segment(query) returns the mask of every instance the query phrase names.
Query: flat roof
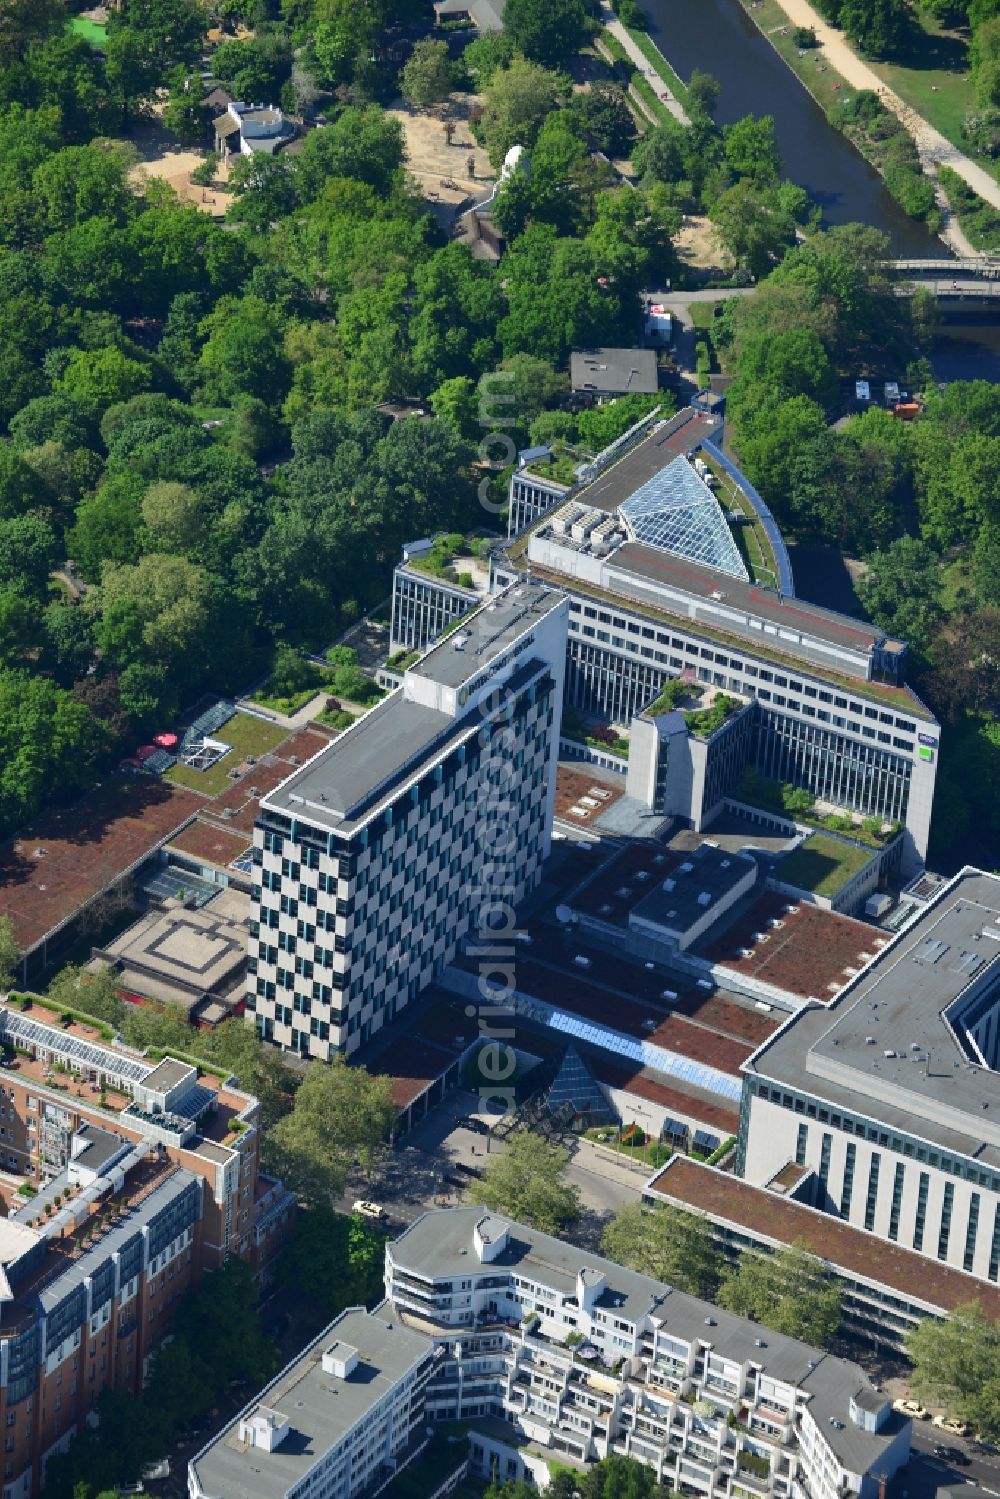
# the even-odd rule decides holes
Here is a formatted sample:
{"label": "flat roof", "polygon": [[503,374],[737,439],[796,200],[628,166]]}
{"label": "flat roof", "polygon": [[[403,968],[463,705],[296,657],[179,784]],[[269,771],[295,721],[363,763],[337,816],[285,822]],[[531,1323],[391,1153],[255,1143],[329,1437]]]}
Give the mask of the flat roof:
{"label": "flat roof", "polygon": [[179,1061],[170,1057],[165,1057],[156,1065],[142,1081],[142,1088],[165,1093],[188,1079],[195,1080],[197,1076],[197,1069],[189,1063]]}
{"label": "flat roof", "polygon": [[76,1131],[77,1138],[85,1142],[84,1147],[71,1158],[88,1170],[98,1171],[122,1151],[123,1147],[132,1147],[131,1141],[91,1123],[86,1123]]}
{"label": "flat roof", "polygon": [[827,1006],[848,982],[890,942],[888,935],[858,921],[807,902],[765,891],[739,910],[735,920],[721,930],[715,929],[695,944],[695,953],[715,965],[745,976],[799,999],[811,999]]}
{"label": "flat roof", "polygon": [[[393,1386],[430,1355],[432,1344],[428,1338],[403,1326],[380,1310],[372,1314],[358,1306],[345,1311],[189,1463],[200,1492],[214,1499],[279,1499],[385,1397]],[[272,1410],[288,1418],[291,1429],[274,1452],[250,1444],[240,1437],[241,1422]],[[359,1350],[355,1370],[344,1379],[323,1371],[322,1355],[336,1340]]]}
{"label": "flat roof", "polygon": [[490,666],[510,646],[563,601],[562,593],[525,585],[508,590],[467,617],[456,630],[430,650],[404,677],[403,684],[355,722],[347,732],[321,749],[305,766],[294,772],[261,801],[265,807],[347,832],[360,817],[373,811],[405,777],[416,774],[432,752],[443,754],[481,728],[482,716],[474,710],[461,717],[414,700],[408,693],[406,677],[423,678],[447,688],[457,688]]}
{"label": "flat roof", "polygon": [[813,1094],[995,1168],[1000,1166],[1000,1074],[981,1064],[964,1036],[959,1014],[972,1004],[990,1007],[1000,1002],[1000,877],[965,868],[909,926],[891,941],[828,1010],[809,1008],[758,1050],[747,1070]]}
{"label": "flat roof", "polygon": [[702,843],[698,848],[677,859],[664,877],[655,881],[652,889],[638,899],[630,914],[636,918],[662,927],[667,931],[683,933],[704,917],[748,875],[756,875],[757,866],[752,858]]}
{"label": "flat roof", "polygon": [[164,911],[148,913],[102,950],[121,964],[126,972],[133,969],[172,984],[211,993],[232,980],[242,969],[246,956],[246,928],[222,913],[214,913],[210,906],[196,911],[175,907]]}
{"label": "flat roof", "polygon": [[656,351],[651,349],[602,348],[572,351],[570,358],[570,377],[572,390],[610,391],[623,394],[636,393],[656,393],[659,387]]}
{"label": "flat roof", "polygon": [[[610,556],[609,565],[621,567],[638,576],[679,588],[698,597],[709,598],[717,591],[724,593],[726,604],[790,630],[809,634],[829,644],[860,652],[867,652],[885,639],[884,632],[871,624],[835,613],[796,597],[790,598],[708,567],[637,542],[627,542]],[[797,642],[788,642],[798,652],[808,648]]]}
{"label": "flat roof", "polygon": [[676,1154],[645,1189],[651,1195],[701,1213],[718,1222],[774,1244],[804,1243],[814,1255],[849,1275],[897,1293],[918,1304],[950,1312],[974,1297],[988,1315],[1000,1321],[1000,1290],[967,1273],[880,1238],[873,1243],[872,1234],[807,1205]]}
{"label": "flat roof", "polygon": [[[596,869],[592,877],[565,900],[571,908],[593,918],[624,929],[631,913],[667,924],[666,911],[676,910],[674,922],[682,931],[748,873],[754,862],[748,857],[703,843],[696,849],[678,849],[642,840],[626,844],[616,855]],[[704,892],[713,896],[709,907],[699,906],[698,897]],[[662,887],[667,879],[674,881],[674,889],[668,893]],[[689,870],[681,870],[684,865],[694,866]]]}
{"label": "flat roof", "polygon": [[203,799],[185,789],[152,778],[112,777],[68,808],[46,811],[0,849],[0,914],[10,918],[19,948],[29,952],[46,936],[74,916],[88,902],[138,864],[194,816]]}
{"label": "flat roof", "polygon": [[651,431],[600,472],[597,477],[574,495],[582,503],[607,512],[612,511],[676,457],[690,452],[721,427],[720,420],[687,406],[674,416],[654,426]]}
{"label": "flat roof", "polygon": [[456,628],[430,648],[410,670],[414,677],[427,679],[447,687],[458,687],[495,661],[505,650],[562,602],[562,595],[549,588],[525,583],[516,586],[492,598],[462,620]]}

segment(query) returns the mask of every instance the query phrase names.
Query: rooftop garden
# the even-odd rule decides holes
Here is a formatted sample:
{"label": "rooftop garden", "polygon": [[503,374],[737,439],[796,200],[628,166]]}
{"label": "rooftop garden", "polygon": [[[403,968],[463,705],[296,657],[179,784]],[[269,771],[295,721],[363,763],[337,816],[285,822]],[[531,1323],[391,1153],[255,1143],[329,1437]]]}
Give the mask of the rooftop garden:
{"label": "rooftop garden", "polygon": [[564,707],[560,730],[561,736],[574,741],[611,754],[622,759],[627,759],[629,752],[629,739],[627,735],[617,734],[610,726],[598,723],[586,725],[571,707]]}
{"label": "rooftop garden", "polygon": [[668,680],[659,695],[652,701],[644,711],[645,715],[651,718],[655,718],[675,710],[681,702],[693,695],[698,695],[700,690],[693,684],[689,684],[679,679]]}
{"label": "rooftop garden", "polygon": [[733,794],[737,799],[797,822],[850,839],[870,849],[880,850],[899,832],[900,823],[887,825],[878,817],[856,818],[849,813],[818,813],[815,808],[815,797],[808,789],[762,776],[749,766]]}
{"label": "rooftop garden", "polygon": [[570,487],[579,482],[577,470],[581,464],[589,462],[593,455],[582,449],[565,442],[556,441],[547,456],[533,459],[526,466],[526,471],[543,480]]}
{"label": "rooftop garden", "polygon": [[429,551],[410,558],[407,565],[418,571],[465,588],[473,588],[474,582],[472,574],[466,571],[457,571],[454,565],[457,556],[470,554],[482,557],[488,553],[493,544],[491,538],[467,538],[461,533],[446,533],[435,538]]}
{"label": "rooftop garden", "polygon": [[387,669],[401,673],[405,671],[419,659],[421,651],[413,649],[403,649],[396,652],[388,658],[385,664]]}
{"label": "rooftop garden", "polygon": [[709,707],[686,712],[685,719],[689,733],[701,738],[709,738],[729,717],[743,706],[743,702],[719,692]]}
{"label": "rooftop garden", "polygon": [[833,897],[857,874],[868,864],[873,856],[872,850],[820,833],[813,833],[796,849],[780,861],[774,871],[775,877],[784,883],[823,897]]}
{"label": "rooftop garden", "polygon": [[243,713],[237,713],[211,736],[231,746],[231,750],[213,765],[203,771],[177,763],[166,772],[165,779],[212,797],[224,790],[230,779],[230,770],[244,761],[248,755],[261,756],[275,749],[287,736],[288,731],[283,727]]}
{"label": "rooftop garden", "polygon": [[363,705],[377,701],[383,694],[376,684],[360,670],[356,651],[346,646],[335,646],[326,653],[326,666],[304,658],[292,648],[281,647],[276,651],[271,675],[254,697],[254,702],[285,716],[292,716],[320,692],[326,691]]}

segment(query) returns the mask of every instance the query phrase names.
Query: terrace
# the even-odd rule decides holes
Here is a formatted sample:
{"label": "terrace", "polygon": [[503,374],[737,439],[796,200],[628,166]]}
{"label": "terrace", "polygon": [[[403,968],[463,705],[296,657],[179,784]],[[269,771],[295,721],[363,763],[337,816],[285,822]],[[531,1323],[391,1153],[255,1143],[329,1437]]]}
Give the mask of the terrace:
{"label": "terrace", "polygon": [[211,741],[226,746],[221,755],[213,754],[203,769],[194,764],[176,763],[166,773],[164,779],[208,797],[217,797],[241,769],[274,750],[288,738],[288,729],[244,713],[236,713],[214,731]]}

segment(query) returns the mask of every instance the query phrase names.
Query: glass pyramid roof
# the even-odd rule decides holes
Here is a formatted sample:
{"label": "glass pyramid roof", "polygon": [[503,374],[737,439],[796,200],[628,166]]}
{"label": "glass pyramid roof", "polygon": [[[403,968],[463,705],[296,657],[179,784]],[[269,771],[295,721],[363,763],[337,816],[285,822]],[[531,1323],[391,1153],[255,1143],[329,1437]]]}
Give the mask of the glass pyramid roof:
{"label": "glass pyramid roof", "polygon": [[545,1102],[550,1113],[555,1113],[566,1104],[570,1104],[575,1114],[586,1114],[598,1117],[611,1117],[611,1112],[605,1096],[575,1049],[570,1045],[566,1050],[558,1072],[549,1088]]}
{"label": "glass pyramid roof", "polygon": [[748,582],[749,577],[723,512],[713,493],[684,457],[678,457],[645,483],[618,508],[632,539]]}

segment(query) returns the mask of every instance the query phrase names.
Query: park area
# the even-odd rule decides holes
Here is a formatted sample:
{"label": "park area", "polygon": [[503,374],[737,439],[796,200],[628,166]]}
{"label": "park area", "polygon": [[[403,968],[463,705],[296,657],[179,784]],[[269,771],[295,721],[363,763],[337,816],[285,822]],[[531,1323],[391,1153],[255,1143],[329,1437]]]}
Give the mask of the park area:
{"label": "park area", "polygon": [[872,852],[822,833],[811,834],[797,849],[777,864],[775,875],[781,882],[826,898],[832,898],[857,874],[868,864],[872,857]]}
{"label": "park area", "polygon": [[[87,42],[93,47],[102,50],[105,46],[107,31],[106,21],[101,21],[94,18],[95,13],[83,13],[70,19],[67,24],[67,29]],[[103,13],[103,6],[98,10]]]}

